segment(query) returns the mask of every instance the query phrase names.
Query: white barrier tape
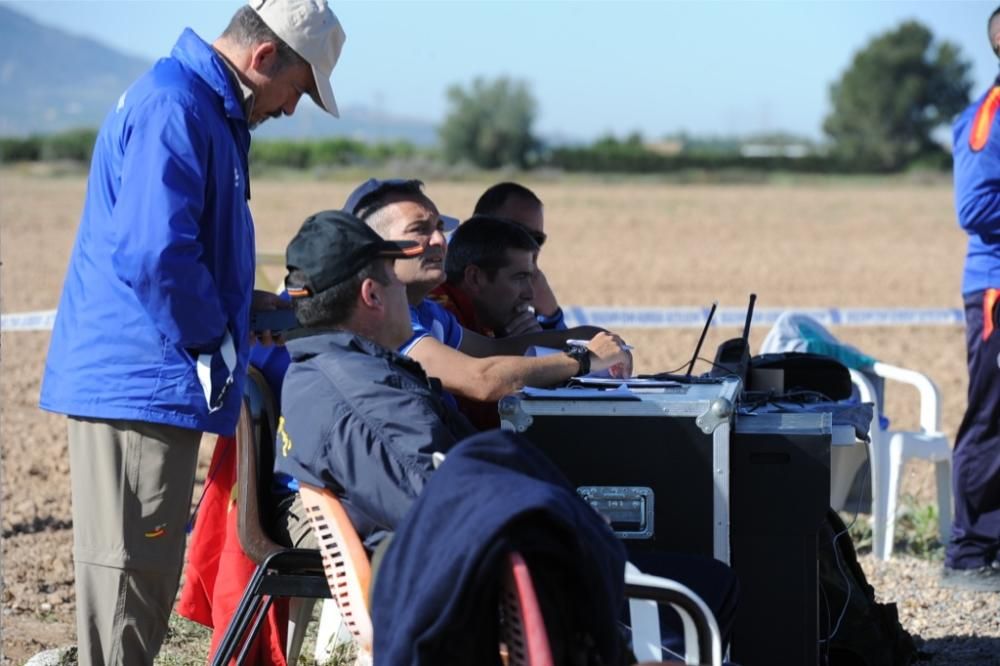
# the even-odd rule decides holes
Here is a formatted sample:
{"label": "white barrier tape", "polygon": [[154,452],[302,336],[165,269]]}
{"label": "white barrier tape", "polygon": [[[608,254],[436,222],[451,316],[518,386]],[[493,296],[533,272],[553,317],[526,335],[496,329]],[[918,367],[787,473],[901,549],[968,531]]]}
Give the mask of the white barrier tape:
{"label": "white barrier tape", "polygon": [[[959,308],[935,308],[925,309],[905,308],[891,309],[857,308],[759,308],[754,311],[753,326],[772,325],[780,314],[790,310],[809,315],[825,326],[964,326],[964,311]],[[699,328],[703,326],[709,308],[687,307],[661,308],[574,307],[564,308],[567,326],[594,325],[610,329],[621,328]],[[0,331],[30,331],[51,330],[55,319],[55,310],[0,315]],[[743,327],[746,314],[745,308],[727,307],[718,309],[712,323],[716,327]]]}
{"label": "white barrier tape", "polygon": [[6,314],[0,315],[0,331],[37,331],[52,330],[54,323],[56,313],[55,309],[54,310],[42,311]]}
{"label": "white barrier tape", "polygon": [[[965,326],[964,311],[959,308],[931,308],[927,309],[907,308],[888,309],[864,308],[757,308],[754,312],[752,325],[757,326],[771,326],[783,312],[794,311],[809,315],[825,326]],[[567,326],[594,325],[613,330],[617,328],[699,328],[703,326],[710,308],[683,307],[679,308],[620,308],[596,306],[592,307],[570,307],[564,309]],[[747,310],[741,307],[718,308],[712,322],[713,327],[743,327]]]}

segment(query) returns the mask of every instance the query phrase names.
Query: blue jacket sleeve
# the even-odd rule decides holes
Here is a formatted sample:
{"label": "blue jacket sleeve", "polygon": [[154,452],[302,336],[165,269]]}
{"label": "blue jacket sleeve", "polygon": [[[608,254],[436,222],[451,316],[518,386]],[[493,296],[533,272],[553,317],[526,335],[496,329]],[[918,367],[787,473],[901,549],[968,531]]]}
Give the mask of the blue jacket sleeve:
{"label": "blue jacket sleeve", "polygon": [[991,131],[992,135],[981,151],[973,152],[969,145],[969,130],[975,109],[965,112],[956,124],[954,132],[954,178],[956,209],[960,226],[968,233],[978,235],[988,242],[1000,242],[1000,128],[996,119]]}
{"label": "blue jacket sleeve", "polygon": [[212,275],[203,260],[202,229],[206,191],[212,178],[208,171],[211,147],[210,135],[195,111],[193,102],[176,93],[155,98],[132,110],[133,118],[124,139],[122,181],[112,220],[117,236],[112,262],[117,276],[131,288],[157,328],[167,339],[182,347],[206,352],[215,350],[223,338],[228,322]]}

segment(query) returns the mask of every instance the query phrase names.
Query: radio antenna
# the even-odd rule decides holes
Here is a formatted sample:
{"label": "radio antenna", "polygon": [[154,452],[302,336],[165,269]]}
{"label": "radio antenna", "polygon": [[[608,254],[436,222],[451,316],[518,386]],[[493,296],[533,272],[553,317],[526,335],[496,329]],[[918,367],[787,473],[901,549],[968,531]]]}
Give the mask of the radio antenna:
{"label": "radio antenna", "polygon": [[688,366],[685,377],[690,378],[694,365],[697,359],[718,305],[718,301],[714,301],[711,307],[697,344],[693,355]]}
{"label": "radio antenna", "polygon": [[757,297],[755,293],[751,293],[749,297],[749,303],[742,335],[742,338],[745,342],[748,341],[750,327],[754,309],[755,303]]}

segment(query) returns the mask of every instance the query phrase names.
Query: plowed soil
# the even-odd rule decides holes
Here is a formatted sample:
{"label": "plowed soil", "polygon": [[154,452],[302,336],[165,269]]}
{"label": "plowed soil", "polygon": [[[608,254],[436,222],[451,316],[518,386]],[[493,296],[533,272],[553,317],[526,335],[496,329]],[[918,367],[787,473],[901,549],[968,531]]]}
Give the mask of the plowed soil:
{"label": "plowed soil", "polygon": [[[563,304],[641,306],[743,305],[749,292],[757,292],[760,307],[958,307],[965,238],[954,222],[950,183],[943,179],[926,182],[866,179],[759,185],[676,185],[647,181],[526,181],[545,201],[549,240],[539,261]],[[48,332],[6,332],[0,338],[2,407],[2,664],[19,664],[41,649],[74,642],[69,475],[64,418],[38,410],[37,399],[49,336]],[[0,273],[4,313],[55,308],[86,189],[83,175],[57,176],[0,170]],[[966,403],[963,329],[952,327],[836,328],[834,334],[885,361],[928,373],[942,390],[944,429],[953,437]],[[929,616],[960,601],[947,594],[932,604],[907,601],[917,588],[935,585],[921,566],[908,565],[905,575],[883,567],[872,571],[877,582],[900,602],[903,622],[918,634],[953,649],[952,636],[978,636],[1000,651],[1000,602],[995,595],[975,598],[975,608],[955,618]],[[280,252],[307,214],[341,205],[353,183],[319,182],[304,177],[254,181],[253,202],[259,250]],[[696,329],[620,331],[636,348],[637,370],[644,372],[674,369],[687,361],[698,335]],[[430,182],[426,190],[444,212],[466,218],[486,183]],[[917,426],[916,393],[902,389],[890,392],[888,407],[894,426]],[[903,490],[925,504],[934,500],[929,465],[917,463],[909,467]],[[717,328],[704,345],[708,351],[735,331]],[[752,331],[754,349],[768,331],[763,326]],[[211,442],[205,439],[202,458],[210,456]]]}

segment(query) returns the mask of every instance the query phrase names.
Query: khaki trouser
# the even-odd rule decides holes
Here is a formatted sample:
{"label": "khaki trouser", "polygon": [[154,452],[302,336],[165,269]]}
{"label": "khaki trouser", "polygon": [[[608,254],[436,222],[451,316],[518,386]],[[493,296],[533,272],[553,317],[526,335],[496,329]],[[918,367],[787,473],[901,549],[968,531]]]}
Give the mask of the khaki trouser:
{"label": "khaki trouser", "polygon": [[201,433],[179,427],[135,421],[69,418],[69,429],[76,592],[78,658],[80,666],[132,666],[151,665],[165,637],[183,563],[186,533]]}

